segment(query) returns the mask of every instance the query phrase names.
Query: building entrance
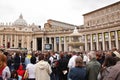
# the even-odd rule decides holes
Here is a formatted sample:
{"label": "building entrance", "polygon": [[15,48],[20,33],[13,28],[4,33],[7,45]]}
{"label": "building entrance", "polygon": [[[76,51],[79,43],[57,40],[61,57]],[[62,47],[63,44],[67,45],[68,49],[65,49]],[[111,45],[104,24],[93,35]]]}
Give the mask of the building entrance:
{"label": "building entrance", "polygon": [[42,38],[37,38],[37,50],[38,50],[42,51]]}

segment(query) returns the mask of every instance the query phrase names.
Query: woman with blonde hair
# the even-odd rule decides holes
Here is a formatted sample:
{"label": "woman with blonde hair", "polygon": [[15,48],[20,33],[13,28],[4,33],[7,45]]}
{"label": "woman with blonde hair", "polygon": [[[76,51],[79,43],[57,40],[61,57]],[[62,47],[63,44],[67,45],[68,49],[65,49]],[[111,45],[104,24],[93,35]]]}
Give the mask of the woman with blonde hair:
{"label": "woman with blonde hair", "polygon": [[83,64],[83,60],[79,55],[75,60],[75,67],[70,69],[70,73],[69,71],[68,76],[71,80],[86,80],[86,77],[85,79],[86,75],[86,68],[83,66],[84,62]]}
{"label": "woman with blonde hair", "polygon": [[0,52],[0,80],[8,80],[6,79],[10,78],[11,74],[8,66],[7,65],[7,57],[3,54]]}

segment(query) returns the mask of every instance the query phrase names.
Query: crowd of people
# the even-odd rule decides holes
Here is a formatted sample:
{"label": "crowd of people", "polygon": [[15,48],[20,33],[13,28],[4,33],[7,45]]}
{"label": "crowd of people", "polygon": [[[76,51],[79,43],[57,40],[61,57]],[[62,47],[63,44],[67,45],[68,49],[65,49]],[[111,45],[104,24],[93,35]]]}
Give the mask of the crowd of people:
{"label": "crowd of people", "polygon": [[12,52],[0,51],[0,80],[120,80],[120,68],[119,70],[120,64],[120,52],[115,48],[114,48],[110,51],[97,51],[81,52],[77,52],[73,51],[69,52],[59,52],[47,51],[43,52],[39,51],[28,51],[27,53],[21,52]]}

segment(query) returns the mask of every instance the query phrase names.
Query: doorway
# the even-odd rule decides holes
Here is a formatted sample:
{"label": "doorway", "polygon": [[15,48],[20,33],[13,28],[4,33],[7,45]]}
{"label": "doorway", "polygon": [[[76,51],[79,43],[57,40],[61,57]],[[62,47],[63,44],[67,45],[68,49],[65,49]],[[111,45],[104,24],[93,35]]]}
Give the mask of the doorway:
{"label": "doorway", "polygon": [[37,50],[38,50],[42,51],[42,38],[37,38]]}

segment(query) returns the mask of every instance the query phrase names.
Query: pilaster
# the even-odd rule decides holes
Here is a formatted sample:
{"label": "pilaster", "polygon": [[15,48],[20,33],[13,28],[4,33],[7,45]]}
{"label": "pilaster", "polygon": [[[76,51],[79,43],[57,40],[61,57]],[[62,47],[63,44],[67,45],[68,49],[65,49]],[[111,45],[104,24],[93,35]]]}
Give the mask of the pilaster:
{"label": "pilaster", "polygon": [[109,33],[109,50],[113,49],[111,47],[111,36],[109,31],[108,35]]}
{"label": "pilaster", "polygon": [[91,50],[93,50],[93,44],[92,33],[90,36],[90,40]]}
{"label": "pilaster", "polygon": [[118,42],[118,33],[119,32],[115,31],[115,40],[116,48],[119,49],[119,45],[120,45]]}
{"label": "pilaster", "polygon": [[103,51],[105,51],[105,40],[104,33],[102,33],[102,43]]}

